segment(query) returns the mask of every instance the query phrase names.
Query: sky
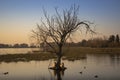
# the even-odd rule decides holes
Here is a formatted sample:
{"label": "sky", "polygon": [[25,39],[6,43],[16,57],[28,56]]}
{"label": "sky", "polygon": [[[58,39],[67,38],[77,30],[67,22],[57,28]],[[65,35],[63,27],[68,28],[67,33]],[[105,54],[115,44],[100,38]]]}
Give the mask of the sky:
{"label": "sky", "polygon": [[19,43],[30,43],[32,42],[30,38],[31,34],[31,30],[36,28],[36,24],[41,22],[40,21],[41,17],[43,17],[43,13],[42,8],[44,7],[45,9],[49,14],[50,15],[54,14],[55,10],[53,9],[56,7],[61,10],[65,9],[69,9],[71,6],[71,5],[75,4],[80,6],[79,13],[79,18],[82,20],[87,20],[93,22],[96,26],[96,31],[102,34],[103,35],[108,36],[114,34],[119,34],[120,36],[120,0],[0,0],[0,43],[12,44]]}

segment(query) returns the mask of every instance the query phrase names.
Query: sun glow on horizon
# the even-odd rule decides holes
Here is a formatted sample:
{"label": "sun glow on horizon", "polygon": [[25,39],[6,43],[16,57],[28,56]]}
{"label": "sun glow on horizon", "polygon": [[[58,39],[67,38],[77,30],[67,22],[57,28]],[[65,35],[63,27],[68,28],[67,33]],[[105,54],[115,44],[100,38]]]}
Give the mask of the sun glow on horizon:
{"label": "sun glow on horizon", "polygon": [[[120,1],[118,0],[109,1],[107,0],[95,0],[89,1],[91,0],[51,0],[53,1],[45,0],[22,0],[18,1],[14,0],[0,0],[0,43],[12,44],[19,43],[29,43],[33,42],[29,39],[31,35],[31,30],[36,28],[36,23],[38,23],[39,25],[41,17],[44,18],[42,8],[44,7],[49,15],[51,15],[55,13],[54,7],[58,7],[61,10],[67,8],[67,9],[73,4],[80,5],[80,9],[79,14],[81,20],[87,20],[95,23],[96,27],[96,31],[102,34],[103,35],[108,36],[112,34],[117,35],[115,34],[119,34],[120,36],[120,22]],[[85,36],[87,35],[78,34],[75,39],[76,41],[80,41],[83,39],[87,39],[92,37],[89,35]],[[80,38],[76,38],[79,36],[81,36]],[[98,37],[102,35],[97,35]],[[62,13],[61,11],[60,13]]]}

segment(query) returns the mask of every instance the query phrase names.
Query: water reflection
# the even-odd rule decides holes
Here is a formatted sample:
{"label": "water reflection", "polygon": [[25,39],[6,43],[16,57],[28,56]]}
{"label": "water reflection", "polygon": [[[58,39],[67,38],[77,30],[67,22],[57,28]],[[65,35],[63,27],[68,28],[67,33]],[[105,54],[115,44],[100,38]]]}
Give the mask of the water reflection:
{"label": "water reflection", "polygon": [[[64,72],[66,71],[63,70],[49,70],[52,71],[54,79],[55,80],[62,80],[63,75],[64,77]],[[51,75],[52,77],[52,74]],[[52,80],[53,80],[53,79],[52,78]]]}
{"label": "water reflection", "polygon": [[0,55],[7,54],[22,54],[31,53],[32,51],[36,51],[41,49],[39,48],[0,48]]}
{"label": "water reflection", "polygon": [[110,57],[111,65],[116,66],[120,65],[120,54],[110,54],[109,57]]}
{"label": "water reflection", "polygon": [[[97,63],[100,64],[102,63],[103,65],[103,63],[108,64],[110,63],[112,65],[110,66],[119,65],[120,63],[120,54],[87,54],[87,58],[89,58],[86,60],[91,60],[97,64]],[[95,62],[95,60],[96,60],[96,61]],[[113,65],[113,64],[114,64],[115,65]]]}
{"label": "water reflection", "polygon": [[[68,69],[64,71],[60,71],[48,70],[48,65],[50,61],[46,60],[47,61],[38,61],[20,62],[11,62],[9,63],[1,62],[0,67],[0,80],[97,80],[120,80],[120,54],[86,54],[87,58],[73,61],[63,60],[64,63],[67,68]],[[9,74],[5,75],[2,74],[6,72],[9,72]],[[99,78],[95,78],[96,74],[98,77]],[[81,72],[83,73],[80,73]]]}

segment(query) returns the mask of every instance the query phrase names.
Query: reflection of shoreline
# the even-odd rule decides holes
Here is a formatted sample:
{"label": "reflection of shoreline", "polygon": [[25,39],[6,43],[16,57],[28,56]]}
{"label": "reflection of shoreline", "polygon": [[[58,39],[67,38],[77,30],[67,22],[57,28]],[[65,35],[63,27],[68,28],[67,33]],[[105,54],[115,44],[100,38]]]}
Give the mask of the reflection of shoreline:
{"label": "reflection of shoreline", "polygon": [[113,66],[118,65],[120,64],[120,54],[113,54],[109,55],[110,57],[111,64],[113,64],[115,65]]}
{"label": "reflection of shoreline", "polygon": [[84,60],[88,58],[85,56],[84,57],[72,58],[64,58],[63,60],[73,61],[78,60]]}
{"label": "reflection of shoreline", "polygon": [[113,53],[109,54],[105,53],[107,54],[88,54],[87,59],[87,61],[95,61],[96,64],[103,64],[104,63],[111,64],[111,66],[120,65],[120,54],[119,53],[117,54]]}
{"label": "reflection of shoreline", "polygon": [[[78,54],[77,54],[73,56],[65,56],[61,59],[64,60],[72,61],[79,60],[86,60],[87,58],[87,54],[80,53]],[[73,52],[73,54],[74,54],[74,53]]]}

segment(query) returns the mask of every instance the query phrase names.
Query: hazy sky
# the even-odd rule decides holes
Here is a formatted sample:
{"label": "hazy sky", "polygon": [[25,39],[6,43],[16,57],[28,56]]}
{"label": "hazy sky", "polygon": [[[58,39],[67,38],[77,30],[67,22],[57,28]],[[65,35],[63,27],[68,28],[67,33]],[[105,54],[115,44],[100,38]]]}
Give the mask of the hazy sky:
{"label": "hazy sky", "polygon": [[80,8],[79,15],[81,20],[88,20],[95,23],[97,26],[96,25],[96,30],[104,35],[119,34],[120,34],[120,0],[0,0],[0,43],[8,43],[12,44],[17,43],[21,43],[25,42],[27,43],[31,42],[29,38],[31,34],[31,30],[35,28],[36,27],[36,23],[40,23],[40,20],[43,15],[42,8],[44,7],[49,14],[53,14],[55,11],[54,12],[54,7],[58,7],[60,10],[68,8],[72,5],[75,4],[80,6]]}

